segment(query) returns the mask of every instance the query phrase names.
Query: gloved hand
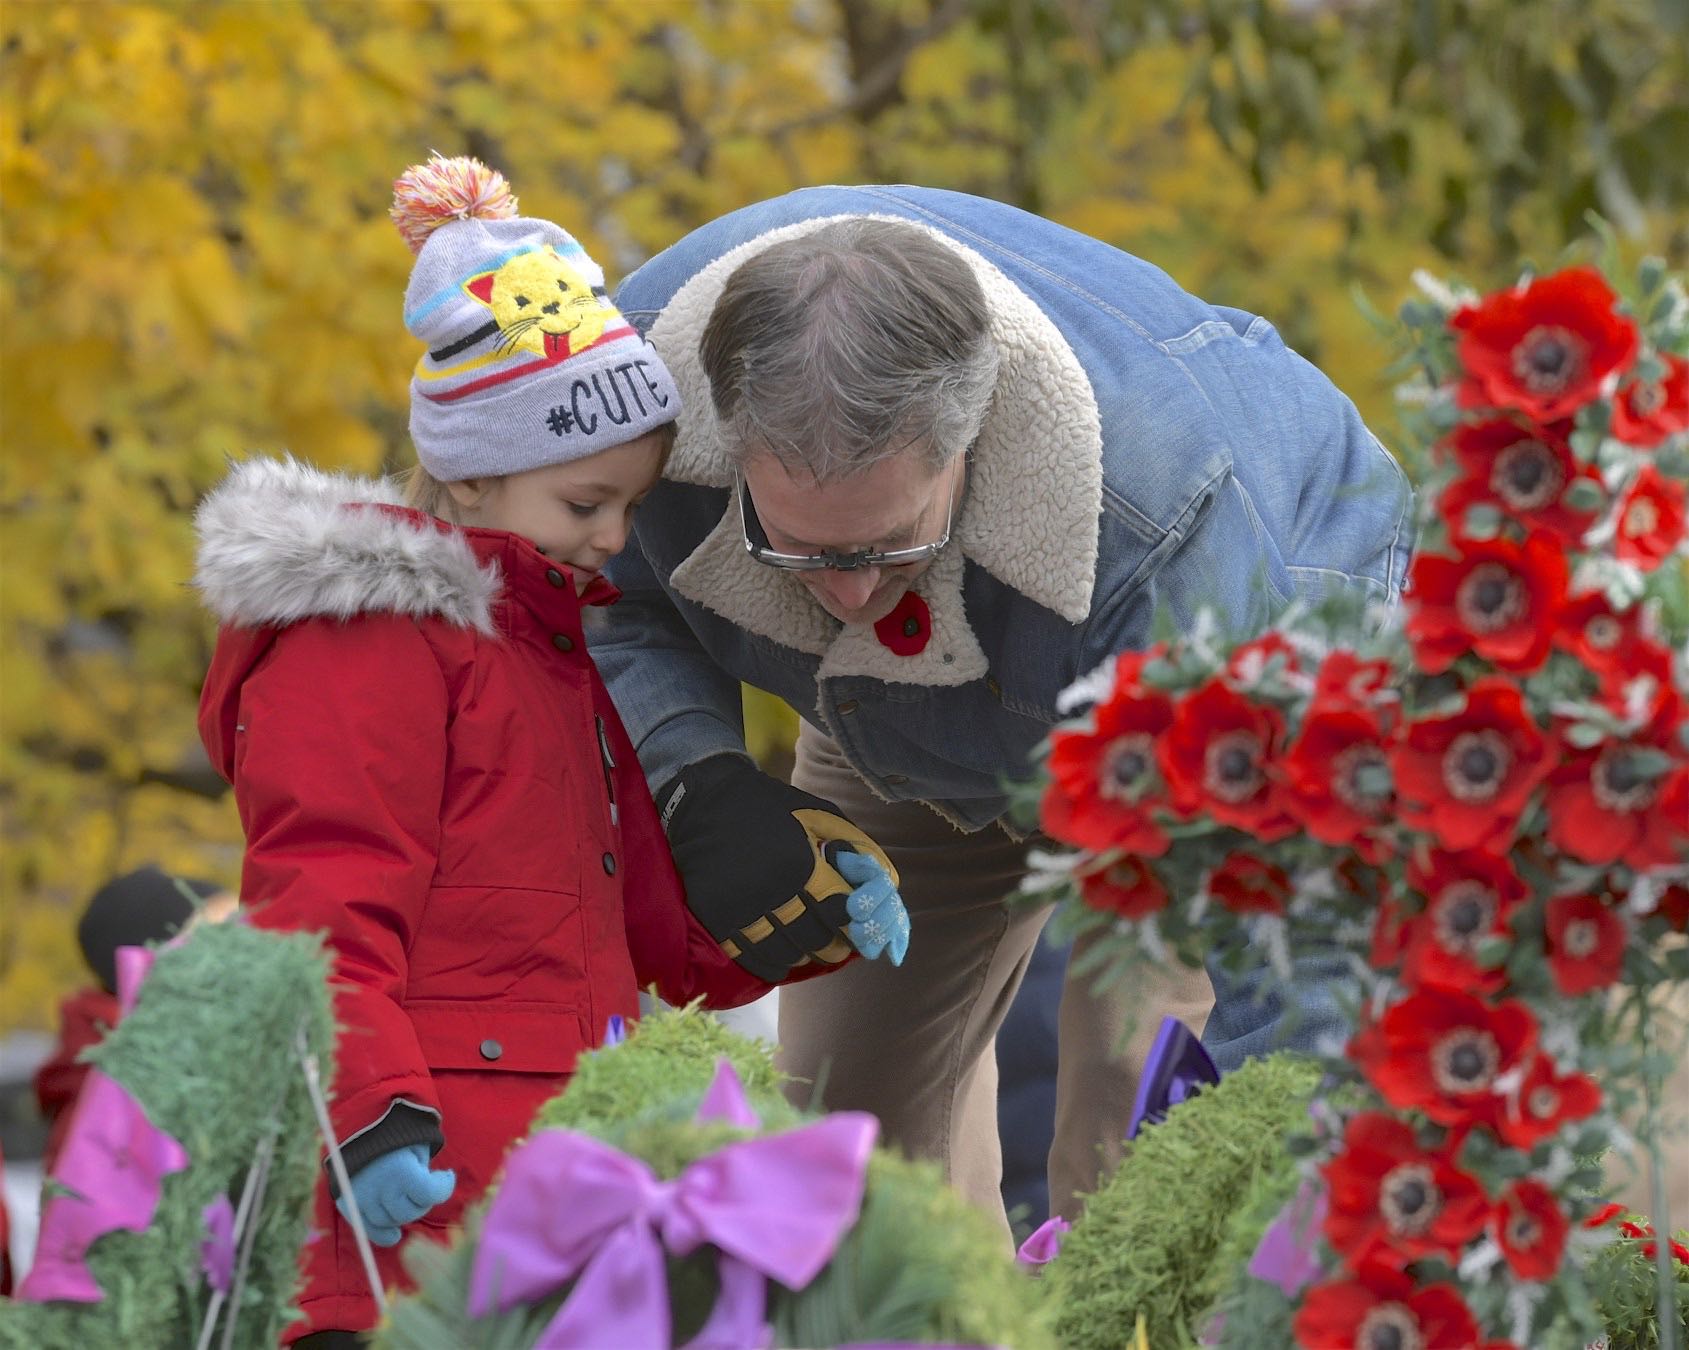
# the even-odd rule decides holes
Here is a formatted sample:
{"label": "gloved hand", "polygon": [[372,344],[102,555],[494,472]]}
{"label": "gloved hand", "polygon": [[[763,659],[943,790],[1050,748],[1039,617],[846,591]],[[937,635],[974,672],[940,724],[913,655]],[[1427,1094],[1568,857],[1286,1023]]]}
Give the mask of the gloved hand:
{"label": "gloved hand", "polygon": [[836,861],[837,870],[854,888],[847,899],[847,911],[851,920],[846,929],[847,937],[864,957],[871,960],[886,952],[894,966],[900,966],[907,951],[910,929],[908,914],[893,880],[875,858],[850,851],[840,851]]}
{"label": "gloved hand", "polygon": [[[889,947],[896,962],[907,944],[907,917],[895,891],[897,872],[882,850],[826,801],[769,777],[743,757],[723,754],[689,766],[657,793],[657,802],[691,910],[728,955],[756,977],[775,984],[811,960],[835,965],[847,959],[854,945],[871,958]],[[840,872],[842,860],[852,852],[879,865],[877,878],[848,863],[870,890],[851,911],[850,901],[859,884]],[[865,945],[854,943],[850,929],[853,921]]]}
{"label": "gloved hand", "polygon": [[[455,1172],[451,1170],[431,1171],[428,1145],[420,1143],[399,1147],[372,1160],[350,1178],[352,1192],[371,1243],[387,1248],[400,1242],[400,1228],[417,1220],[450,1196],[455,1188]],[[346,1194],[339,1195],[335,1204],[343,1216],[350,1219]]]}

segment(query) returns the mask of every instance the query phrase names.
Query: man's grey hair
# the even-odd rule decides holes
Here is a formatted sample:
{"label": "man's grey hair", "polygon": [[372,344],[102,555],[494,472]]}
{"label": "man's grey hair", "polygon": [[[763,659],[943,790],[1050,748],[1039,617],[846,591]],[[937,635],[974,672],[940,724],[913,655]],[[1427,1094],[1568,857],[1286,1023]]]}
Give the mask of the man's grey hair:
{"label": "man's grey hair", "polygon": [[823,482],[845,478],[909,447],[919,447],[936,471],[972,444],[989,409],[1000,357],[988,330],[988,309],[982,288],[966,259],[919,228],[902,222],[858,219],[832,222],[798,238],[772,245],[738,267],[728,279],[699,345],[716,412],[728,431],[732,455],[739,461],[763,451]]}

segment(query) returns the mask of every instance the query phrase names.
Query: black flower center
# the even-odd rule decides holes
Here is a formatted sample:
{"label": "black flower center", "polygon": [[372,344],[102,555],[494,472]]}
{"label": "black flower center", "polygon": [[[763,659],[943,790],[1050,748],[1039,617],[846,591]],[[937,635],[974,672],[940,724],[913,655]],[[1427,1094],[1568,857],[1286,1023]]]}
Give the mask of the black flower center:
{"label": "black flower center", "polygon": [[1539,325],[1529,331],[1513,351],[1513,372],[1532,393],[1558,393],[1568,388],[1581,376],[1585,367],[1588,347],[1583,339],[1568,329],[1555,325]]}
{"label": "black flower center", "polygon": [[1543,1236],[1542,1225],[1530,1214],[1515,1208],[1509,1214],[1505,1228],[1506,1244],[1517,1250],[1527,1250],[1535,1246]]}
{"label": "black flower center", "polygon": [[1474,567],[1458,585],[1455,600],[1457,614],[1468,629],[1478,635],[1501,631],[1519,619],[1528,609],[1529,594],[1521,578],[1504,564],[1487,562]]}
{"label": "black flower center", "polygon": [[1650,805],[1655,795],[1654,782],[1642,772],[1638,759],[1626,746],[1610,746],[1601,753],[1591,770],[1591,789],[1598,805],[1607,811],[1620,812],[1636,810]]}
{"label": "black flower center", "polygon": [[1498,795],[1510,770],[1512,755],[1506,739],[1495,730],[1460,733],[1454,738],[1444,756],[1442,767],[1445,786],[1457,800],[1468,803],[1490,801]]}
{"label": "black flower center", "polygon": [[1563,932],[1562,946],[1567,955],[1575,959],[1584,959],[1595,953],[1599,946],[1599,928],[1593,920],[1581,919],[1568,924]]}
{"label": "black flower center", "polygon": [[1479,881],[1460,881],[1445,887],[1435,900],[1432,911],[1433,930],[1438,940],[1446,949],[1469,953],[1475,950],[1480,938],[1492,928],[1498,909],[1498,900],[1494,892]]}
{"label": "black flower center", "polygon": [[1491,487],[1502,500],[1517,511],[1534,511],[1549,506],[1557,500],[1565,483],[1565,476],[1557,456],[1546,446],[1534,440],[1522,440],[1507,447],[1496,457],[1491,476]]}
{"label": "black flower center", "polygon": [[1332,783],[1335,794],[1344,805],[1359,813],[1376,817],[1382,815],[1391,797],[1393,785],[1386,754],[1381,747],[1367,743],[1346,748],[1334,757],[1332,768]]}
{"label": "black flower center", "polygon": [[1153,765],[1153,737],[1145,733],[1134,733],[1114,739],[1104,752],[1099,788],[1106,798],[1133,800],[1138,794]]}
{"label": "black flower center", "polygon": [[1482,1090],[1492,1082],[1499,1067],[1500,1049],[1492,1034],[1475,1028],[1468,1027],[1455,1030],[1437,1042],[1431,1049],[1433,1077],[1438,1087],[1445,1093],[1470,1093]]}
{"label": "black flower center", "polygon": [[1425,1341],[1416,1318],[1408,1307],[1400,1303],[1391,1302],[1377,1305],[1367,1313],[1357,1330],[1356,1343],[1358,1350],[1424,1350]]}
{"label": "black flower center", "polygon": [[1417,1236],[1427,1231],[1441,1210],[1442,1195],[1434,1182],[1430,1167],[1423,1163],[1403,1163],[1385,1175],[1380,1186],[1379,1209],[1392,1233],[1399,1236]]}
{"label": "black flower center", "polygon": [[1538,1085],[1528,1095],[1526,1101],[1527,1112],[1534,1118],[1541,1120],[1551,1120],[1558,1114],[1560,1105],[1560,1093],[1552,1087],[1545,1085]]}
{"label": "black flower center", "polygon": [[1205,757],[1204,785],[1208,792],[1221,801],[1233,804],[1242,803],[1257,794],[1264,784],[1265,778],[1260,766],[1262,747],[1258,737],[1248,731],[1234,731],[1215,736],[1208,746]]}
{"label": "black flower center", "polygon": [[1599,650],[1609,650],[1617,646],[1622,636],[1622,628],[1618,620],[1609,615],[1598,615],[1589,620],[1584,629],[1585,640],[1593,647]]}

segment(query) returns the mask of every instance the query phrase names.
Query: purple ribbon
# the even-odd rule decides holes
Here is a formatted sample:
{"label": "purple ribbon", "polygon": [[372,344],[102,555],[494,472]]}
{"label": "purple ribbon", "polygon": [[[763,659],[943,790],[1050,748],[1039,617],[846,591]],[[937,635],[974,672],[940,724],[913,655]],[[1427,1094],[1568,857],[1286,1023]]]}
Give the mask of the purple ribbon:
{"label": "purple ribbon", "polygon": [[202,1220],[207,1234],[201,1245],[201,1268],[212,1288],[219,1293],[227,1294],[231,1286],[236,1251],[234,1233],[235,1212],[227,1196],[220,1193],[213,1202],[202,1209]]}
{"label": "purple ribbon", "polygon": [[1317,1244],[1327,1216],[1328,1194],[1323,1182],[1307,1178],[1263,1234],[1247,1268],[1249,1276],[1275,1285],[1293,1299],[1311,1282],[1321,1275],[1323,1268],[1317,1254]]}
{"label": "purple ribbon", "polygon": [[1021,1244],[1016,1254],[1017,1263],[1027,1266],[1040,1266],[1054,1260],[1059,1253],[1064,1236],[1072,1226],[1058,1214],[1046,1220]]}
{"label": "purple ribbon", "polygon": [[1201,1087],[1218,1083],[1220,1074],[1198,1037],[1176,1018],[1168,1016],[1163,1019],[1141,1075],[1127,1138],[1134,1139],[1145,1124],[1159,1123],[1171,1108],[1193,1096]]}
{"label": "purple ribbon", "polygon": [[[469,1311],[475,1318],[543,1299],[574,1278],[577,1283],[536,1345],[544,1350],[609,1345],[668,1347],[672,1331],[664,1252],[683,1256],[708,1243],[720,1250],[721,1294],[707,1324],[687,1350],[766,1346],[766,1278],[800,1290],[820,1273],[859,1214],[878,1122],[867,1113],[845,1112],[784,1133],[737,1142],[691,1164],[674,1181],[661,1181],[644,1163],[594,1138],[567,1130],[542,1130],[511,1154],[502,1183],[487,1213],[471,1274]],[[715,1095],[724,1075],[737,1079],[729,1068],[718,1070]],[[732,1115],[738,1109],[728,1100],[715,1103]]]}
{"label": "purple ribbon", "polygon": [[[163,1177],[188,1166],[188,1153],[176,1139],[151,1124],[139,1102],[119,1083],[97,1069],[90,1072],[73,1107],[73,1118],[50,1178],[71,1193],[53,1195],[43,1207],[35,1260],[15,1293],[19,1301],[101,1302],[103,1293],[86,1265],[89,1250],[100,1237],[117,1230],[141,1232],[149,1227],[160,1199]],[[145,949],[124,946],[116,952],[120,1008],[125,1014],[132,1008],[154,955]]]}

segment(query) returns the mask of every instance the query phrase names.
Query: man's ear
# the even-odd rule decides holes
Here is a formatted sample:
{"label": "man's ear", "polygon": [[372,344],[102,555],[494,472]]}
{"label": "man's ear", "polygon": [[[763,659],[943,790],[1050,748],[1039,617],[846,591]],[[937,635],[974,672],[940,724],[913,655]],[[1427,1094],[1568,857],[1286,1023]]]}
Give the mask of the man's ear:
{"label": "man's ear", "polygon": [[443,485],[456,505],[464,510],[473,509],[481,500],[485,494],[488,480],[480,479],[465,480],[448,482]]}

